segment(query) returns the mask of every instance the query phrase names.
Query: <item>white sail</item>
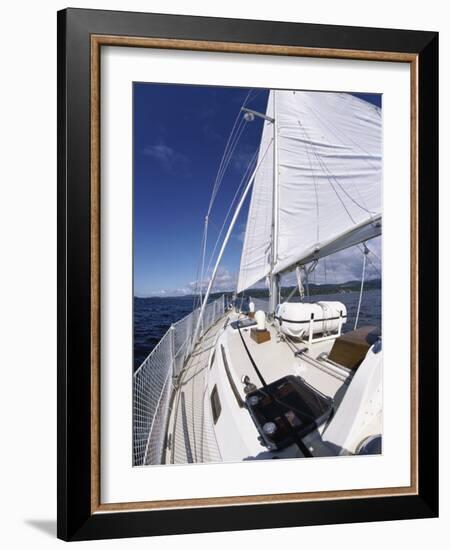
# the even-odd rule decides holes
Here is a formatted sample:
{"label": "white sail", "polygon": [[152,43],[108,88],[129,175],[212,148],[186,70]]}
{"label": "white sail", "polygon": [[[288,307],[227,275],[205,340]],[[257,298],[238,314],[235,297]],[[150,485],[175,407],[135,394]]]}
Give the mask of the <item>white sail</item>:
{"label": "white sail", "polygon": [[[265,119],[258,159],[260,164],[254,180],[248,216],[240,267],[238,286],[238,292],[249,287],[270,273],[272,209],[273,191],[274,157],[272,144],[273,140],[273,124]],[[266,115],[273,118],[273,102],[269,100]]]}
{"label": "white sail", "polygon": [[[284,91],[270,91],[267,115],[276,118],[278,158],[278,229],[277,255],[272,273],[280,273],[292,267],[335,252],[381,234],[382,138],[381,110],[368,102],[345,93]],[[273,155],[267,158],[265,169],[260,171],[255,180],[243,247],[238,285],[238,291],[242,291],[269,274],[272,236],[272,196],[274,183]],[[273,138],[273,123],[265,122],[262,138],[262,144]],[[276,113],[271,113],[272,93],[276,94]]]}

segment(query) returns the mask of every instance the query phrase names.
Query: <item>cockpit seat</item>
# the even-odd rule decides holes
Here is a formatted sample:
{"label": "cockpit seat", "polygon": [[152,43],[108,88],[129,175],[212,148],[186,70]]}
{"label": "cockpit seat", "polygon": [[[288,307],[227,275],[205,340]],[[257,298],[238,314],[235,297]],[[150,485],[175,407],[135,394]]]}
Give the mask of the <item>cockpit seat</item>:
{"label": "cockpit seat", "polygon": [[327,359],[353,370],[357,369],[364,359],[371,346],[380,338],[381,332],[376,326],[365,326],[353,331],[347,332],[336,339]]}

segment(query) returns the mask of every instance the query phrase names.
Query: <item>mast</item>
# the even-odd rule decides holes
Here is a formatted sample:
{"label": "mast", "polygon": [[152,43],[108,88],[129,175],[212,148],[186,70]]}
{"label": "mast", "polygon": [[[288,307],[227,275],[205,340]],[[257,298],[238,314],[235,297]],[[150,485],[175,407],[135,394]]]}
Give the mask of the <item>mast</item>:
{"label": "mast", "polygon": [[278,304],[279,284],[280,276],[274,273],[275,266],[278,254],[278,213],[279,209],[278,204],[278,151],[276,103],[276,91],[274,90],[272,95],[273,99],[273,180],[272,207],[272,220],[271,243],[271,268],[269,282],[270,299],[269,302],[269,312],[274,313]]}
{"label": "mast", "polygon": [[263,156],[259,160],[254,170],[249,179],[245,189],[237,206],[234,214],[230,223],[219,253],[217,260],[202,303],[192,341],[192,345],[194,346],[198,337],[203,318],[204,311],[208,301],[217,273],[219,266],[232,232],[238,217],[249,191],[253,183],[257,172],[267,152],[268,148],[267,148]]}

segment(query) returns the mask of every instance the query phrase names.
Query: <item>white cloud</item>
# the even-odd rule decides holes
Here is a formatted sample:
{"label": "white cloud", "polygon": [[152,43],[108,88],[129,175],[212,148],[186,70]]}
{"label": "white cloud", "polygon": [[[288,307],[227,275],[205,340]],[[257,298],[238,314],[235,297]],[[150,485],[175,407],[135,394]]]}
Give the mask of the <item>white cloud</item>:
{"label": "white cloud", "polygon": [[248,169],[251,162],[254,156],[255,152],[248,148],[244,148],[246,149],[236,152],[233,156],[232,165],[236,172],[243,174]]}
{"label": "white cloud", "polygon": [[246,224],[244,223],[242,223],[237,226],[237,227],[234,234],[233,235],[240,243],[244,243],[246,230]]}
{"label": "white cloud", "polygon": [[146,156],[150,157],[157,161],[165,171],[171,173],[175,172],[179,169],[182,170],[186,170],[190,163],[190,161],[188,157],[182,153],[175,151],[173,148],[162,143],[149,145],[143,149],[142,153]]}
{"label": "white cloud", "polygon": [[[318,284],[335,284],[342,283],[353,280],[361,280],[363,261],[363,245],[359,245],[339,252],[331,256],[320,260],[314,272],[310,276],[309,280]],[[370,251],[366,265],[366,280],[381,278],[381,239],[379,236],[366,244]],[[295,274],[293,273],[283,278],[283,285],[288,286],[296,284]]]}
{"label": "white cloud", "polygon": [[[227,268],[223,267],[219,267],[212,289],[213,292],[224,291],[233,291],[236,289],[237,281],[237,273],[230,272]],[[210,277],[208,277],[203,279],[201,286],[199,281],[194,281],[189,283],[190,293],[192,293],[199,290],[200,285],[202,289],[205,292],[210,281]]]}
{"label": "white cloud", "polygon": [[[361,245],[337,253],[320,261],[314,273],[310,275],[310,282],[320,284],[337,284],[361,279],[363,257]],[[370,251],[366,267],[366,280],[381,278],[381,238],[375,238],[367,244]],[[231,271],[225,267],[220,267],[212,288],[212,292],[236,291],[238,273]],[[152,296],[182,296],[194,294],[199,290],[199,282],[193,281],[184,286],[176,289],[166,289],[151,293]],[[291,286],[296,285],[295,273],[291,273],[283,277],[282,286]],[[205,277],[201,286],[205,293],[211,277]],[[265,279],[255,284],[251,288],[266,288]]]}

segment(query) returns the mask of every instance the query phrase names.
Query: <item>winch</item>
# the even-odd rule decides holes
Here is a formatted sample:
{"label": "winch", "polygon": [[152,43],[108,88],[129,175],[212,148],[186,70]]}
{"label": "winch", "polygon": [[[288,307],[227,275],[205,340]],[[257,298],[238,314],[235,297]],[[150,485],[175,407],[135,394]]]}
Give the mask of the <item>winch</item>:
{"label": "winch", "polygon": [[300,377],[289,375],[247,394],[246,399],[246,405],[260,434],[261,442],[270,450],[280,450],[293,443],[297,443],[306,435],[323,424],[329,417],[333,409],[333,400],[319,392]]}

